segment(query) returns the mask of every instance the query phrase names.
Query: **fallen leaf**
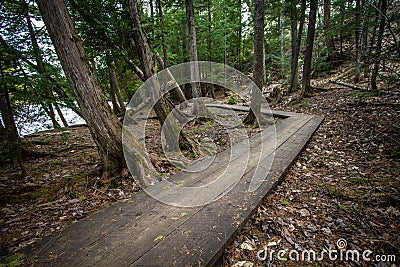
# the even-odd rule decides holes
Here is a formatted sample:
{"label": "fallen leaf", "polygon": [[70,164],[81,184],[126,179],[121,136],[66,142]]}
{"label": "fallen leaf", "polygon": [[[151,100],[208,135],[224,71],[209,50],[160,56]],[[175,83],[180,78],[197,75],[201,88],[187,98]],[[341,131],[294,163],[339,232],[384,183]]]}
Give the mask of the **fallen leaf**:
{"label": "fallen leaf", "polygon": [[155,241],[159,241],[163,239],[165,237],[161,235],[157,237],[153,240]]}

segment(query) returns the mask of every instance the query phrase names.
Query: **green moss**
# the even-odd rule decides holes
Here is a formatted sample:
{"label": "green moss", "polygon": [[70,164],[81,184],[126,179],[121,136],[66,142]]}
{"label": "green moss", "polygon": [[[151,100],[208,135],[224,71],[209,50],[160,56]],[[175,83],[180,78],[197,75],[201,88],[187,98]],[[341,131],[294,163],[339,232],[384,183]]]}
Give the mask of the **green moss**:
{"label": "green moss", "polygon": [[0,266],[4,266],[11,267],[19,266],[25,261],[26,257],[26,255],[22,253],[17,253],[10,256],[5,259],[5,264],[0,264]]}
{"label": "green moss", "polygon": [[372,196],[375,197],[381,197],[385,196],[385,193],[373,193]]}
{"label": "green moss", "polygon": [[364,178],[358,177],[356,178],[350,178],[349,180],[352,184],[359,185],[367,185],[369,182],[367,178]]}
{"label": "green moss", "polygon": [[280,198],[280,203],[285,204],[285,205],[289,204],[289,200],[283,197]]}
{"label": "green moss", "polygon": [[238,102],[237,98],[230,96],[228,99],[228,104],[233,105],[237,104]]}
{"label": "green moss", "polygon": [[395,159],[400,159],[400,146],[396,146],[392,148],[391,151],[391,157]]}

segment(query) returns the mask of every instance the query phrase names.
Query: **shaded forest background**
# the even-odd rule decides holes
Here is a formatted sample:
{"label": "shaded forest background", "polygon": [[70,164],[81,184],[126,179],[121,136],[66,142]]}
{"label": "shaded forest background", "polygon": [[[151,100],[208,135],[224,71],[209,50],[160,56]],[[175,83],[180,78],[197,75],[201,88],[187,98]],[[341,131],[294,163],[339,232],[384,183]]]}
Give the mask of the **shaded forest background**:
{"label": "shaded forest background", "polygon": [[[279,108],[297,106],[296,110],[312,113],[316,110],[303,103],[308,97],[320,105],[320,112],[330,118],[314,146],[331,140],[339,151],[342,144],[336,141],[339,127],[350,127],[359,139],[371,129],[357,129],[355,121],[342,119],[360,111],[364,120],[371,111],[375,118],[370,123],[382,123],[384,129],[395,129],[389,137],[397,138],[399,126],[396,120],[400,79],[400,4],[394,0],[366,0],[352,1],[336,0],[252,1],[234,0],[178,1],[158,0],[142,1],[58,0],[52,1],[38,0],[34,1],[1,1],[0,111],[1,115],[0,128],[1,146],[0,165],[3,170],[0,184],[5,185],[0,196],[1,213],[0,224],[9,230],[2,232],[7,242],[0,247],[1,255],[13,252],[21,240],[28,242],[60,228],[63,223],[70,222],[121,199],[127,199],[125,192],[137,191],[127,170],[123,157],[121,139],[121,119],[126,112],[126,104],[144,81],[159,70],[181,63],[195,60],[212,61],[232,66],[253,78],[269,102]],[[234,104],[241,101],[234,95],[220,88],[188,84],[173,92],[155,107],[155,117],[152,126],[163,122],[173,105],[196,96],[210,96]],[[398,182],[390,180],[383,188],[394,188],[387,196],[378,191],[365,201],[364,194],[356,196],[340,191],[348,184],[320,186],[316,191],[327,198],[339,198],[343,195],[369,205],[377,198],[388,198],[387,203],[398,203]],[[39,119],[43,115],[50,117],[56,132],[25,137],[19,133],[22,125]],[[398,159],[399,147],[385,135],[384,147],[365,155],[372,158],[376,166],[380,164],[379,150],[388,149],[391,158]],[[68,107],[86,120],[88,128],[68,128],[69,124],[62,112],[61,107]],[[205,123],[187,130],[182,136],[192,154],[196,154],[195,140],[185,139],[190,133],[201,134],[209,126]],[[172,173],[177,171],[166,164],[161,157],[140,166],[137,176],[146,171],[146,164],[156,163],[158,171]],[[329,83],[357,91],[352,96],[329,92]],[[27,209],[33,214],[41,214],[34,218],[27,211],[23,220],[13,212],[39,201],[40,205]],[[37,237],[26,233],[23,223],[31,220],[39,220],[34,227]],[[312,170],[319,174],[327,162],[316,162]],[[284,200],[278,197],[278,206],[289,205],[286,194],[280,192]],[[300,166],[296,165],[300,173],[307,171],[302,167],[307,156],[303,156]],[[139,159],[144,159],[142,150],[131,151]],[[339,120],[331,114],[337,111],[346,113]],[[382,184],[375,181],[366,183],[378,189]],[[227,145],[224,136],[218,136],[219,143]],[[392,213],[385,218],[394,225]],[[158,127],[153,128],[150,135],[157,135]],[[54,175],[54,171],[61,166],[65,169]],[[370,102],[379,103],[369,110]],[[397,161],[390,161],[388,171]],[[330,145],[325,143],[321,146],[329,150]],[[363,176],[357,182],[364,186]],[[310,148],[312,152],[319,153],[319,149]],[[396,175],[398,168],[393,172],[387,176]],[[366,156],[359,152],[354,157]],[[336,135],[329,133],[333,129]]]}

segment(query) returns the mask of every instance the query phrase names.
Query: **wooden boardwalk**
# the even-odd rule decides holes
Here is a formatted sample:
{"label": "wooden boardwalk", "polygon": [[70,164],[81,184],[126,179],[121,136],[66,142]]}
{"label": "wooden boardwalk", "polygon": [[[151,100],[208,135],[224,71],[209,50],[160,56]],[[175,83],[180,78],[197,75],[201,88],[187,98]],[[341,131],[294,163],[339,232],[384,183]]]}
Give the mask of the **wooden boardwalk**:
{"label": "wooden boardwalk", "polygon": [[[152,198],[142,191],[134,195],[131,201],[117,203],[71,225],[61,232],[43,239],[28,254],[29,261],[33,261],[38,266],[212,266],[217,261],[236,232],[261,203],[263,199],[282,179],[283,175],[323,120],[323,118],[309,115],[274,111],[273,113],[286,118],[276,123],[276,147],[272,165],[265,180],[255,192],[248,192],[249,183],[253,176],[258,162],[251,159],[243,177],[231,191],[216,201],[204,206],[192,208],[183,208],[166,205]],[[184,182],[193,185],[205,183],[220,172],[227,163],[226,158],[227,154],[223,152],[217,155],[215,162],[203,172],[191,175],[181,172],[171,178],[174,183]],[[260,151],[261,142],[252,142],[253,136],[250,140],[252,150]],[[261,156],[261,168],[264,162],[271,161],[272,154]],[[272,140],[263,140],[264,144],[270,144]],[[258,153],[251,153],[252,157]]]}

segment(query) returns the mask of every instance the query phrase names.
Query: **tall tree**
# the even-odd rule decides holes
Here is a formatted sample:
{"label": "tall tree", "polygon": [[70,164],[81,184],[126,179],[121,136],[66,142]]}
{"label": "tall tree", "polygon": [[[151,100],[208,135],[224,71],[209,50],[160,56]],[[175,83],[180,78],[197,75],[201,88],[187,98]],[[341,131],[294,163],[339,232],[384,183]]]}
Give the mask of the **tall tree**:
{"label": "tall tree", "polygon": [[116,116],[111,110],[108,104],[96,78],[93,73],[86,56],[80,39],[77,34],[70,16],[63,0],[56,0],[52,1],[42,0],[36,0],[37,3],[47,29],[75,98],[81,110],[82,115],[86,122],[90,130],[92,136],[96,144],[103,163],[103,170],[108,174],[118,173],[125,165],[122,148],[121,124]]}
{"label": "tall tree", "polygon": [[262,90],[263,86],[263,55],[264,33],[264,22],[265,4],[264,0],[255,0],[254,13],[254,51],[253,74],[253,80],[256,86],[251,89],[251,106],[252,108],[249,113],[244,122],[251,124],[255,124],[257,116],[260,120],[259,123],[263,124],[264,122],[262,118],[261,111],[261,99],[262,95],[260,90]]}
{"label": "tall tree", "polygon": [[[44,98],[50,99],[45,102],[42,105],[44,109],[49,116],[53,124],[54,128],[60,128],[60,126],[56,120],[52,102],[53,98],[53,93],[49,86],[49,84],[47,76],[48,76],[42,56],[42,54],[38,44],[34,29],[31,20],[29,12],[29,7],[27,4],[26,6],[24,14],[26,21],[31,42],[32,48],[36,62],[37,70],[44,80]],[[64,126],[69,126],[65,124],[65,118],[64,121]],[[62,113],[59,117],[63,118]],[[57,105],[57,103],[54,104]]]}
{"label": "tall tree", "polygon": [[167,68],[168,66],[168,57],[166,40],[165,33],[165,28],[164,30],[165,24],[164,26],[163,10],[161,0],[156,0],[157,10],[159,21],[161,28],[162,47],[163,55],[164,68]]}
{"label": "tall tree", "polygon": [[189,56],[191,62],[190,67],[191,79],[192,95],[194,99],[194,114],[206,115],[205,114],[206,109],[203,102],[199,99],[202,95],[201,87],[199,82],[199,70],[197,52],[196,32],[195,27],[194,13],[193,0],[185,0],[186,12],[186,16],[188,28],[188,34]]}
{"label": "tall tree", "polygon": [[2,133],[0,141],[4,142],[5,147],[6,146],[8,154],[12,161],[20,166],[21,170],[21,175],[26,177],[26,170],[23,163],[20,146],[20,138],[17,130],[9,97],[9,92],[7,86],[8,83],[5,80],[5,76],[3,68],[2,59],[0,62],[0,68],[2,81],[2,85],[0,89],[0,113],[3,123],[1,129],[2,129]]}
{"label": "tall tree", "polygon": [[285,39],[285,0],[282,0],[281,5],[281,15],[280,26],[281,34],[280,38],[281,46],[281,69],[281,74],[282,78],[285,78],[285,48],[285,43],[284,45]]}
{"label": "tall tree", "polygon": [[[301,0],[300,14],[298,14],[297,5],[296,7],[298,1],[294,1],[291,6],[290,14],[291,24],[291,67],[290,84],[288,88],[288,94],[294,91],[297,91],[299,87],[298,74],[298,63],[300,51],[301,42],[303,33],[304,22],[305,18],[306,0]],[[299,18],[299,23],[297,22]]]}
{"label": "tall tree", "polygon": [[[154,62],[151,56],[150,49],[146,36],[142,29],[142,25],[136,0],[129,0],[129,6],[130,16],[133,28],[132,32],[136,48],[139,58],[141,67],[143,74],[144,79],[146,80],[155,75]],[[166,101],[164,97],[160,97],[160,99],[155,105],[154,109],[156,113],[161,125],[165,122],[169,112],[169,108]]]}
{"label": "tall tree", "polygon": [[360,0],[356,0],[356,17],[355,36],[355,47],[356,53],[355,57],[356,65],[356,73],[354,79],[355,83],[359,82],[360,76],[360,60],[361,50],[360,52],[361,46],[361,34],[362,36],[360,21],[361,16],[360,15]]}
{"label": "tall tree", "polygon": [[379,68],[381,60],[382,44],[386,21],[387,1],[388,0],[381,0],[380,14],[380,18],[379,27],[376,45],[376,49],[374,63],[374,67],[372,71],[371,78],[371,87],[373,90],[377,90],[377,75],[378,77]]}
{"label": "tall tree", "polygon": [[106,55],[106,63],[108,68],[109,76],[109,80],[110,84],[108,88],[109,88],[109,95],[111,99],[114,111],[117,115],[121,113],[124,114],[126,110],[125,105],[123,101],[118,82],[116,71],[115,61],[114,61],[110,50],[108,49],[107,48]]}
{"label": "tall tree", "polygon": [[311,67],[313,50],[314,42],[315,31],[316,21],[316,17],[318,4],[318,0],[310,0],[310,4],[309,21],[307,33],[306,47],[304,55],[303,71],[302,80],[302,97],[306,96],[310,94],[312,89],[310,84],[311,74]]}
{"label": "tall tree", "polygon": [[[324,12],[323,21],[323,27],[325,40],[328,53],[328,56],[327,61],[331,61],[335,60],[336,56],[336,52],[331,30],[330,22],[331,18],[331,0],[324,0],[323,7]],[[359,0],[357,0],[358,3]]]}

